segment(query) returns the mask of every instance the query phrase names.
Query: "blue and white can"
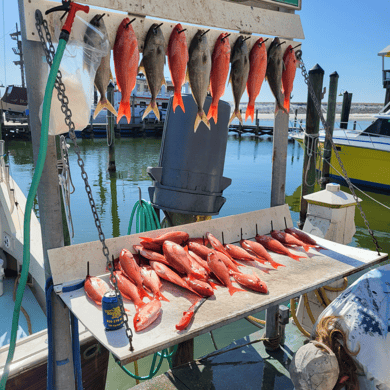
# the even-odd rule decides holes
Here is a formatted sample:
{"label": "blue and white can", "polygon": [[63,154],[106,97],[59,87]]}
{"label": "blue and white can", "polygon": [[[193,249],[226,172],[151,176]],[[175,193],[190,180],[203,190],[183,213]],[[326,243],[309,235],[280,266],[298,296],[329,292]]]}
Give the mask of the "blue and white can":
{"label": "blue and white can", "polygon": [[124,322],[119,303],[118,299],[114,291],[110,291],[105,293],[102,299],[103,322],[105,327],[107,331],[120,329],[123,326]]}

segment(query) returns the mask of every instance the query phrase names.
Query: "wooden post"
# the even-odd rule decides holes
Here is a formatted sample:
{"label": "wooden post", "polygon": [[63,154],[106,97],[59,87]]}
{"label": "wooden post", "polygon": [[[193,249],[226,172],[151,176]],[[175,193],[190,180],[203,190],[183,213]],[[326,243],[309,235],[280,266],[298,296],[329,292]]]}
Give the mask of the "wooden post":
{"label": "wooden post", "polygon": [[[109,148],[109,155],[108,172],[116,172],[115,153],[115,140],[114,119],[114,115],[109,111],[107,111],[108,122],[107,127],[107,137]],[[107,98],[110,103],[114,106],[114,86],[111,81],[107,89]]]}
{"label": "wooden post", "polygon": [[341,115],[340,124],[340,128],[345,129],[349,128],[348,127],[348,122],[350,110],[351,109],[352,93],[349,93],[346,91],[343,96],[342,110]]}
{"label": "wooden post", "polygon": [[[307,210],[307,201],[302,197],[313,192],[314,192],[314,187],[316,175],[316,152],[315,148],[317,144],[320,118],[316,110],[312,99],[310,93],[308,93],[306,120],[306,133],[311,136],[306,135],[304,143],[305,147],[305,152],[303,166],[301,202],[299,229],[303,227],[306,218]],[[324,71],[317,63],[309,72],[309,78],[314,90],[315,95],[320,103],[322,98],[322,91]]]}
{"label": "wooden post", "polygon": [[353,130],[356,130],[357,121],[355,120],[353,123]]}
{"label": "wooden post", "polygon": [[297,119],[298,109],[295,109],[294,122],[294,129],[296,129],[297,125]]}
{"label": "wooden post", "polygon": [[323,165],[321,185],[321,189],[325,189],[326,185],[329,181],[329,172],[330,168],[329,164],[331,159],[331,144],[330,140],[332,139],[334,127],[337,100],[337,96],[338,80],[339,76],[337,72],[335,72],[330,75],[329,93],[328,98],[327,121],[329,132],[325,134],[325,138],[323,156]]}
{"label": "wooden post", "polygon": [[256,122],[255,135],[258,136],[259,128],[259,124],[258,113],[258,109],[256,109]]}
{"label": "wooden post", "polygon": [[[47,254],[48,249],[62,247],[64,244],[60,196],[58,181],[57,159],[55,137],[49,135],[47,153],[42,176],[38,189],[38,198],[43,247],[46,279],[51,276],[50,265]],[[41,43],[27,40],[24,7],[24,0],[18,0],[19,11],[21,26],[23,47],[25,54],[25,70],[29,108],[29,113],[33,147],[34,163],[36,163],[40,145],[41,122],[39,116],[39,108],[44,96],[44,87],[47,81],[47,67],[43,66],[42,57],[43,53]],[[55,388],[73,390],[75,386],[73,363],[69,310],[55,293],[53,299],[52,316],[54,348],[54,362],[66,362],[66,364],[54,364],[54,372]],[[56,97],[56,92],[52,95]]]}

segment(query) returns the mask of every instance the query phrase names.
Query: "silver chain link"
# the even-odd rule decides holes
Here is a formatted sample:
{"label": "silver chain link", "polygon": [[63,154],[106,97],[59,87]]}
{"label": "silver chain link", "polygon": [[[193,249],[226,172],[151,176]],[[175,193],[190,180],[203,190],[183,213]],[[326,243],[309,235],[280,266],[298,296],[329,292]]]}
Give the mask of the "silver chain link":
{"label": "silver chain link", "polygon": [[[119,302],[121,313],[123,317],[126,330],[126,335],[129,339],[130,351],[133,351],[132,341],[133,335],[128,322],[128,316],[125,311],[123,303],[123,299],[118,287],[117,279],[114,273],[114,265],[110,258],[109,250],[105,242],[105,236],[102,230],[100,219],[97,211],[91,188],[88,181],[88,176],[84,167],[84,162],[81,156],[81,152],[77,143],[77,139],[75,133],[75,126],[72,120],[72,113],[68,106],[69,100],[65,93],[65,86],[62,80],[62,75],[60,70],[58,70],[55,86],[57,90],[57,97],[61,104],[61,110],[65,116],[65,122],[69,129],[69,135],[73,143],[75,151],[77,155],[77,161],[81,171],[81,176],[84,182],[94,220],[102,246],[103,253],[106,258],[107,267],[110,273],[110,279],[114,286],[117,297]],[[41,12],[37,10],[35,15],[36,21],[36,28],[48,63],[51,68],[54,57],[55,51],[49,30],[47,21],[43,19]],[[41,26],[45,29],[46,41],[44,37]]]}
{"label": "silver chain link", "polygon": [[[360,213],[369,232],[375,245],[375,246],[379,256],[381,248],[374,234],[369,225],[369,223],[363,210],[360,202],[355,192],[352,184],[345,169],[335,144],[333,141],[332,137],[329,137],[331,144],[333,150],[340,166],[342,171],[343,177],[347,183],[350,191],[359,209]],[[303,61],[300,53],[297,57],[299,61],[299,66],[305,82],[308,86],[308,90],[316,110],[319,116],[324,129],[327,135],[331,134],[330,133],[329,127],[323,115],[321,105],[316,95]]]}

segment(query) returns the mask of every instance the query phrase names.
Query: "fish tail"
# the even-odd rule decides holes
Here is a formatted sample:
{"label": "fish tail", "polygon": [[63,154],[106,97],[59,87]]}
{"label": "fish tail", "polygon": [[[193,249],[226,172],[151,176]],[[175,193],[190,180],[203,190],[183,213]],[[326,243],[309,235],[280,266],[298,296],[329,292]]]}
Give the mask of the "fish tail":
{"label": "fish tail", "polygon": [[209,120],[212,118],[214,119],[214,123],[217,124],[218,116],[218,102],[217,104],[213,104],[213,102],[210,106],[207,116],[208,121]]}
{"label": "fish tail", "polygon": [[142,121],[151,111],[153,111],[158,121],[160,121],[160,115],[156,102],[152,100],[151,102],[145,110],[145,111],[142,117]]}
{"label": "fish tail", "polygon": [[288,255],[288,256],[297,261],[301,261],[298,259],[302,258],[305,258],[305,256],[298,256],[291,253],[289,254]]}
{"label": "fish tail", "polygon": [[228,287],[230,295],[232,296],[235,292],[243,291],[245,292],[246,290],[234,287],[235,286],[232,286]]}
{"label": "fish tail", "polygon": [[170,302],[166,297],[165,298],[161,292],[157,292],[156,295],[156,299],[157,297],[160,301],[161,300],[165,301]]}
{"label": "fish tail", "polygon": [[153,242],[153,238],[149,237],[138,237],[142,240],[148,242]]}
{"label": "fish tail", "polygon": [[303,245],[304,250],[307,252],[310,250],[310,246],[308,245]]}
{"label": "fish tail", "polygon": [[119,121],[124,115],[127,119],[128,123],[130,123],[131,116],[130,103],[122,100],[120,103],[119,110],[118,109],[117,123],[119,123]]}
{"label": "fish tail", "polygon": [[232,115],[229,121],[229,125],[228,123],[229,126],[233,120],[233,119],[237,117],[241,125],[243,124],[243,122],[241,114],[239,110],[235,110]]}
{"label": "fish tail", "polygon": [[284,102],[284,104],[283,104],[287,112],[291,111],[290,110],[290,99],[288,95],[289,94],[285,95]]}
{"label": "fish tail", "polygon": [[181,107],[184,113],[185,113],[185,109],[181,94],[181,92],[179,91],[174,93],[173,102],[173,111],[175,112],[176,107],[179,106]]}
{"label": "fish tail", "polygon": [[276,269],[279,267],[285,267],[285,265],[278,263],[274,261],[273,261],[269,263],[271,264],[271,266]]}
{"label": "fish tail", "polygon": [[205,124],[208,128],[210,131],[210,124],[208,120],[206,115],[203,110],[202,111],[198,111],[195,121],[194,126],[194,133],[196,132],[199,126],[200,122],[204,122]]}
{"label": "fish tail", "polygon": [[245,118],[245,120],[246,122],[249,116],[252,120],[253,123],[254,118],[254,104],[248,103],[248,105],[246,111]]}
{"label": "fish tail", "polygon": [[141,299],[143,299],[143,297],[149,298],[150,300],[154,299],[142,288],[140,288],[138,289]]}
{"label": "fish tail", "polygon": [[118,114],[114,108],[111,104],[107,99],[103,99],[99,101],[94,112],[93,119],[95,119],[98,114],[101,110],[106,109],[110,111],[113,115],[117,116]]}

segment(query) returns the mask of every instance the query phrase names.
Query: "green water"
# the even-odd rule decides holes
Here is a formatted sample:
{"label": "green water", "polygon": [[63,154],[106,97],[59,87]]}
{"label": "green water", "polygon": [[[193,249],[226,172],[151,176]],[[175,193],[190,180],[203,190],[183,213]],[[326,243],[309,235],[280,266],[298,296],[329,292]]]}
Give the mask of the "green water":
{"label": "green water", "polygon": [[[143,198],[149,200],[148,191],[151,181],[146,172],[147,166],[158,166],[161,139],[145,138],[132,139],[125,138],[116,140],[116,160],[117,172],[111,176],[107,171],[108,159],[108,147],[105,139],[78,140],[104,232],[107,238],[127,234],[128,224],[132,208],[138,197],[138,187],[142,189]],[[220,213],[220,217],[242,213],[270,207],[272,144],[272,138],[268,137],[257,139],[247,136],[240,138],[236,136],[229,136],[225,163],[224,176],[232,179],[232,184],[223,192],[227,200]],[[71,147],[69,152],[72,178],[77,191],[71,196],[71,208],[75,230],[74,244],[98,240],[97,233],[75,156]],[[297,143],[292,141],[288,143],[287,164],[286,200],[290,207],[292,217],[295,226],[299,219],[299,203],[302,175],[303,152]],[[6,142],[11,167],[10,173],[26,195],[34,172],[32,171],[32,143],[20,141]],[[363,199],[362,206],[384,252],[390,252],[390,211],[359,192],[359,197]],[[226,346],[234,340],[254,332],[258,329],[246,321],[242,320],[213,331],[218,349]],[[134,380],[128,378],[111,359],[106,388],[110,390],[117,389],[127,389],[135,384]],[[356,210],[356,232],[351,245],[374,250],[374,246],[361,217]],[[195,357],[201,356],[214,350],[209,333],[195,339]],[[141,375],[147,375],[151,359],[146,357],[139,362]],[[390,207],[390,197],[386,195],[369,193],[373,197]],[[164,372],[169,368],[165,362],[159,372]],[[129,364],[129,368],[134,371],[133,364]],[[259,319],[264,315],[260,312]],[[347,188],[341,188],[348,193]]]}

